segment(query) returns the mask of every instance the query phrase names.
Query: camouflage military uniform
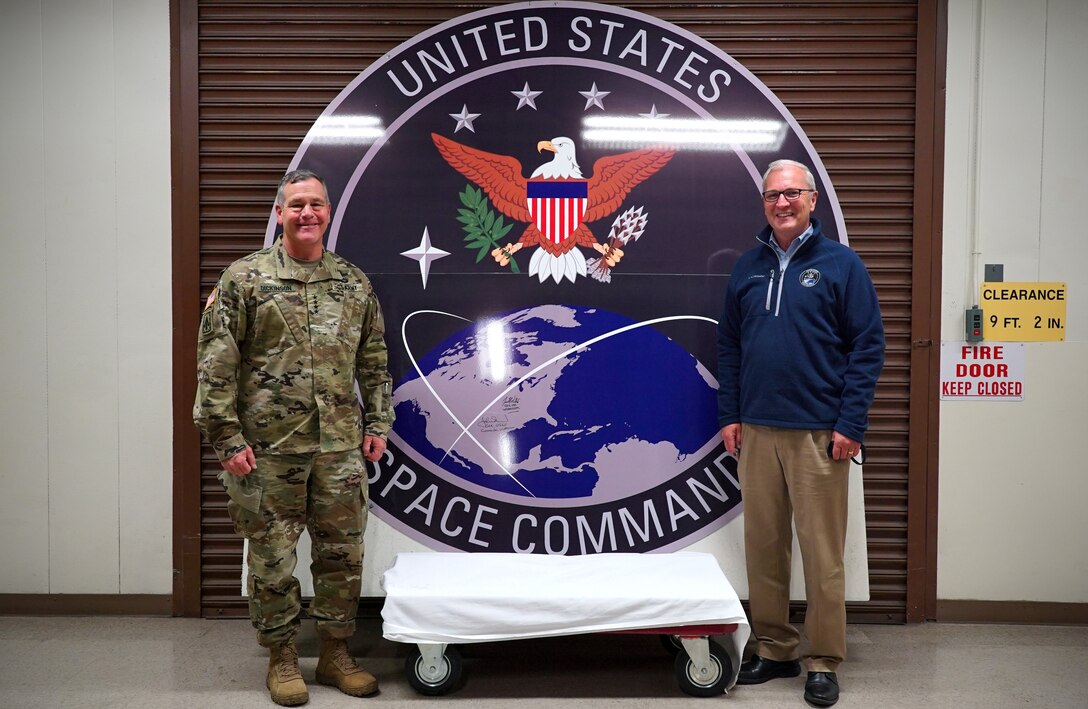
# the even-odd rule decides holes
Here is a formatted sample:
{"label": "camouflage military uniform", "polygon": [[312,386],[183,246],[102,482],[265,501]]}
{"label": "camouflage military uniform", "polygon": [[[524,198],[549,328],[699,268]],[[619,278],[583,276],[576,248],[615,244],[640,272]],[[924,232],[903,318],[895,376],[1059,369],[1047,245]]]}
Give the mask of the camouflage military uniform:
{"label": "camouflage military uniform", "polygon": [[[393,419],[382,314],[369,280],[359,269],[327,250],[311,273],[288,256],[281,241],[235,262],[224,271],[205,308],[198,343],[198,385],[193,418],[222,461],[251,446],[258,465],[244,478],[221,473],[230,498],[228,509],[239,533],[249,540],[249,611],[262,645],[277,645],[296,634],[300,609],[299,585],[294,576],[296,540],[306,525],[313,542],[314,599],[310,611],[324,637],[349,637],[354,631],[354,618],[361,586],[362,537],[366,519],[366,474],[360,448],[364,434],[386,438]],[[354,385],[357,380],[365,411],[360,411]]]}

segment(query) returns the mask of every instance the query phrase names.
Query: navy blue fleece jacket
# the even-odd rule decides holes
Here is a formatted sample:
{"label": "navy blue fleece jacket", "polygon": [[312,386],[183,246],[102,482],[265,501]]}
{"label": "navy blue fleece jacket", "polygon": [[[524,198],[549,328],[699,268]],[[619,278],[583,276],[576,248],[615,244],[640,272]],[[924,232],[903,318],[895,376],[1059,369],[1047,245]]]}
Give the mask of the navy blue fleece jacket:
{"label": "navy blue fleece jacket", "polygon": [[795,429],[834,430],[854,440],[862,442],[884,355],[884,334],[876,293],[871,278],[854,250],[822,235],[819,220],[812,218],[813,232],[792,257],[783,271],[768,241],[773,237],[769,226],[757,238],[762,244],[740,257],[727,285],[723,314],[718,325],[718,410],[720,426],[739,422]]}

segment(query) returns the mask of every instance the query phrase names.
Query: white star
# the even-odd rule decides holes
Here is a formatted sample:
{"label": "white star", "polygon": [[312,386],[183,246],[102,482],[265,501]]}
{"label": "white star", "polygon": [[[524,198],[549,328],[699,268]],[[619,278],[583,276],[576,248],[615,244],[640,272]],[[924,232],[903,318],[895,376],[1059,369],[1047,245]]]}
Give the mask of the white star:
{"label": "white star", "polygon": [[529,106],[536,111],[535,98],[543,93],[542,91],[532,91],[526,81],[523,89],[520,91],[511,91],[512,94],[519,99],[517,110],[526,105]]}
{"label": "white star", "polygon": [[432,262],[449,255],[449,252],[433,247],[431,244],[427,228],[425,227],[419,246],[415,248],[401,253],[401,255],[412,259],[418,261],[422,279],[423,288],[425,289],[426,287],[430,266]]}
{"label": "white star", "polygon": [[589,91],[581,91],[579,92],[583,97],[587,99],[584,110],[588,110],[593,104],[604,110],[602,99],[611,93],[606,91],[598,91],[595,81]]}
{"label": "white star", "polygon": [[458,114],[447,114],[458,121],[454,132],[458,132],[463,126],[472,132],[475,132],[472,124],[474,120],[482,115],[478,113],[469,113],[467,109],[467,105],[463,104],[462,111]]}
{"label": "white star", "polygon": [[671,114],[663,113],[658,113],[656,108],[656,104],[652,104],[650,113],[640,113],[640,117],[648,118],[652,120],[654,119],[665,118]]}

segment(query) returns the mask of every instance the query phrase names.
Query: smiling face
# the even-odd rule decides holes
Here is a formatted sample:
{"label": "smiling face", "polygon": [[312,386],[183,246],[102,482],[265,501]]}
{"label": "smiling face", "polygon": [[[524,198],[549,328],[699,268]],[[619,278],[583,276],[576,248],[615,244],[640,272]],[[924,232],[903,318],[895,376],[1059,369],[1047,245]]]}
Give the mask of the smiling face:
{"label": "smiling face", "polygon": [[[766,218],[774,233],[775,239],[784,249],[808,228],[810,221],[810,214],[816,203],[818,195],[817,191],[805,191],[794,201],[788,201],[784,195],[780,195],[776,201],[763,203]],[[805,170],[791,165],[786,165],[769,173],[763,187],[764,191],[783,191],[791,189],[810,190]]]}
{"label": "smiling face", "polygon": [[298,260],[315,260],[321,257],[323,250],[323,236],[329,224],[331,209],[324,187],[319,180],[313,178],[283,185],[283,203],[275,205],[277,222],[283,226],[284,245],[289,255]]}

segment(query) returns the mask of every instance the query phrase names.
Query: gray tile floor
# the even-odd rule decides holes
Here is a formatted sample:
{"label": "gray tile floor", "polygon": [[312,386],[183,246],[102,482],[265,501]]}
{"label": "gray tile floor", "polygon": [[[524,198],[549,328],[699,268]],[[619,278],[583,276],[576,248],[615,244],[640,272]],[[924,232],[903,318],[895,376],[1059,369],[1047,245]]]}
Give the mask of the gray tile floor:
{"label": "gray tile floor", "polygon": [[[152,618],[70,618],[0,617],[0,706],[4,709],[59,709],[64,707],[199,708],[272,707],[262,683],[267,656],[256,644],[248,621]],[[566,707],[637,708],[701,707],[717,702],[729,707],[803,707],[803,677],[736,689],[723,698],[697,699],[680,693],[670,660],[654,636],[595,635],[464,646],[464,683],[452,694],[432,699],[415,694],[404,675],[405,647],[382,639],[378,620],[365,620],[350,645],[358,657],[381,681],[381,694],[369,699],[351,699],[330,688],[311,684],[310,707],[422,707],[454,704],[461,707],[547,709]],[[909,626],[854,625],[848,628],[849,660],[840,670],[843,692],[839,707],[944,709],[1023,707],[1088,709],[1088,627],[928,624]],[[313,677],[318,644],[308,624],[300,640],[304,676]]]}

